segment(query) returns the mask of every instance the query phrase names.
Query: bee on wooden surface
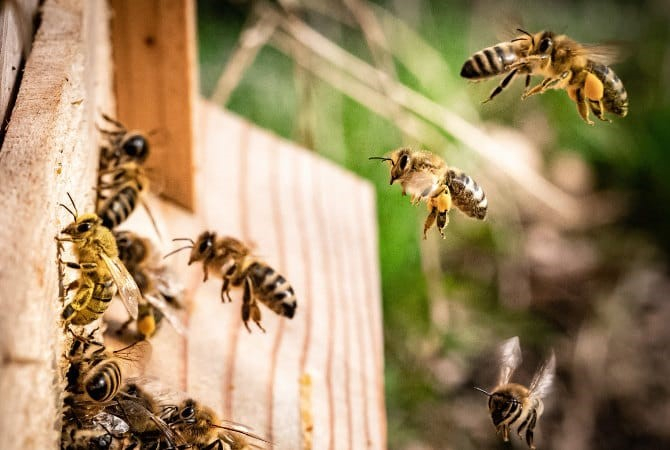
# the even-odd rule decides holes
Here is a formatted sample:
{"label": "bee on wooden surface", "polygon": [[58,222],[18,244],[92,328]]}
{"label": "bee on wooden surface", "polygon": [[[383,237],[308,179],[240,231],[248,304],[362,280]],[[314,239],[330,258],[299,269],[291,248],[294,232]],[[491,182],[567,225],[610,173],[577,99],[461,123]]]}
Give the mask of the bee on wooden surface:
{"label": "bee on wooden surface", "polygon": [[174,432],[164,420],[175,408],[167,408],[161,405],[159,399],[147,390],[139,386],[137,379],[127,382],[115,398],[114,402],[106,407],[106,411],[123,420],[128,425],[131,442],[127,448],[142,448],[159,449],[163,448],[178,449],[190,448],[185,440]]}
{"label": "bee on wooden surface", "polygon": [[116,128],[111,130],[105,129],[98,127],[98,130],[107,138],[105,143],[101,146],[100,162],[99,166],[101,171],[116,167],[128,162],[134,162],[138,164],[143,164],[148,157],[150,148],[147,138],[142,132],[136,131],[128,131],[123,124],[107,115],[102,113],[103,119]]}
{"label": "bee on wooden surface", "polygon": [[391,173],[390,184],[400,181],[403,195],[409,194],[413,205],[422,201],[426,202],[429,213],[425,221],[423,233],[425,240],[427,231],[437,222],[437,228],[443,238],[445,229],[448,223],[448,218],[447,214],[453,205],[468,216],[482,220],[486,217],[488,202],[484,192],[474,180],[457,169],[448,167],[444,160],[435,154],[425,151],[417,151],[405,147],[392,151],[389,157],[373,157],[369,159],[377,159],[391,162]]}
{"label": "bee on wooden surface", "polygon": [[163,263],[158,249],[148,238],[142,237],[131,231],[113,231],[119,253],[119,257],[133,277],[143,297],[138,306],[138,316],[136,320],[131,318],[121,326],[119,332],[123,332],[131,323],[135,322],[138,334],[143,338],[148,338],[154,335],[164,318],[168,321],[179,334],[185,334],[185,328],[175,311],[182,307],[178,299],[183,289],[175,280],[174,276]]}
{"label": "bee on wooden surface", "polygon": [[118,293],[131,317],[136,318],[138,313],[138,305],[141,295],[133,278],[118,257],[118,251],[114,237],[109,229],[102,225],[100,218],[95,214],[89,213],[79,216],[71,197],[74,212],[62,204],[75,220],[61,231],[61,236],[56,238],[58,242],[72,242],[74,250],[78,258],[77,262],[58,261],[68,267],[80,270],[79,278],[66,287],[66,292],[76,290],[72,300],[64,308],[62,317],[66,324],[85,325],[92,322],[104,313],[115,293]]}
{"label": "bee on wooden surface", "polygon": [[83,404],[91,402],[101,404],[107,403],[113,399],[119,391],[122,384],[122,368],[132,364],[141,364],[150,357],[152,347],[145,341],[139,341],[121,349],[110,352],[103,344],[96,341],[90,336],[84,337],[75,335],[72,346],[67,357],[70,362],[70,366],[66,375],[67,383],[66,391],[71,394],[72,402]]}
{"label": "bee on wooden surface", "polygon": [[188,241],[190,244],[169,253],[166,257],[185,249],[191,249],[188,265],[197,262],[202,262],[204,273],[204,282],[208,279],[209,270],[213,270],[217,275],[223,278],[223,283],[221,291],[221,299],[225,302],[225,296],[231,301],[229,290],[233,287],[243,286],[242,318],[246,328],[250,331],[248,320],[253,320],[261,330],[265,331],[260,323],[261,315],[257,300],[263,303],[277,314],[290,318],[294,316],[297,305],[297,301],[293,288],[285,278],[264,262],[252,255],[250,249],[239,240],[229,236],[219,237],[213,232],[205,231],[194,241],[189,238],[174,239]]}
{"label": "bee on wooden surface", "polygon": [[497,386],[490,393],[480,388],[475,388],[488,396],[488,405],[492,420],[497,432],[501,434],[504,441],[509,441],[510,429],[515,426],[519,437],[523,439],[522,433],[525,433],[525,441],[532,450],[536,448],[533,442],[535,425],[545,409],[542,399],[551,391],[555,370],[555,356],[553,352],[547,361],[539,367],[534,376],[529,387],[510,382],[510,378],[521,361],[521,353],[518,337],[513,337],[502,344],[500,350],[500,372]]}
{"label": "bee on wooden surface", "polygon": [[[258,448],[269,443],[260,437],[255,435],[244,425],[220,420],[212,409],[201,404],[192,399],[186,399],[179,405],[170,416],[166,418],[166,424],[188,443],[198,449],[207,450],[221,450],[225,449],[236,450],[247,450],[253,447]],[[253,445],[250,439],[254,441]]]}
{"label": "bee on wooden surface", "polygon": [[[589,109],[601,120],[606,121],[604,113],[609,112],[625,118],[628,110],[628,102],[627,93],[621,81],[608,64],[612,62],[614,53],[611,47],[581,44],[564,35],[559,35],[550,31],[543,31],[533,34],[520,29],[522,35],[512,40],[479,51],[466,61],[461,71],[461,77],[477,80],[507,73],[504,79],[492,92],[486,101],[490,101],[504,89],[516,75],[526,74],[526,88],[521,98],[544,92],[549,89],[564,89],[577,105],[578,112],[585,122],[593,124],[589,117]],[[540,83],[529,89],[530,75],[539,75],[544,77]]]}
{"label": "bee on wooden surface", "polygon": [[149,179],[143,166],[149,154],[149,145],[145,136],[138,132],[128,132],[121,123],[103,114],[103,118],[115,126],[115,130],[99,129],[107,138],[107,144],[102,146],[101,150],[97,192],[96,212],[102,219],[103,225],[111,229],[115,228],[126,220],[135,209],[139,202],[143,205],[154,227],[158,231],[155,221],[146,203],[143,198],[143,194],[149,190]]}
{"label": "bee on wooden surface", "polygon": [[94,416],[90,424],[85,426],[73,420],[64,422],[61,434],[61,450],[119,450],[126,449],[125,442],[129,428],[127,424],[121,419],[113,415],[103,411]]}

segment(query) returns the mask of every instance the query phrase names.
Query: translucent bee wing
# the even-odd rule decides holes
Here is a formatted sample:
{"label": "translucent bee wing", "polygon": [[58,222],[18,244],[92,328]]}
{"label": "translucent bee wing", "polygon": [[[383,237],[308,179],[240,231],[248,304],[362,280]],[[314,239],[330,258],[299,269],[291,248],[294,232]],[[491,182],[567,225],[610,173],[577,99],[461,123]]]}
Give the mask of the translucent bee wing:
{"label": "translucent bee wing", "polygon": [[617,62],[622,59],[622,51],[620,46],[615,44],[581,44],[581,48],[576,53],[581,56],[585,56],[594,62],[605,65],[609,65]]}
{"label": "translucent bee wing", "polygon": [[149,360],[151,357],[152,349],[151,344],[147,341],[137,341],[123,348],[113,351],[114,357],[130,363],[142,363]]}
{"label": "translucent bee wing", "polygon": [[518,335],[503,342],[500,347],[500,372],[498,381],[498,385],[508,384],[510,379],[514,371],[520,364],[522,359]]}
{"label": "translucent bee wing", "polygon": [[401,183],[406,193],[419,198],[427,197],[431,193],[438,188],[441,182],[441,177],[439,174],[428,171],[417,171],[407,176]]}
{"label": "translucent bee wing", "polygon": [[175,314],[173,307],[164,300],[157,296],[151,295],[145,295],[145,299],[154,307],[159,310],[174,329],[176,330],[178,334],[182,335],[186,335],[186,329],[180,318]]}
{"label": "translucent bee wing", "polygon": [[252,439],[262,444],[260,445],[256,444],[252,444],[249,446],[261,449],[265,448],[269,445],[271,448],[272,443],[255,434],[252,429],[242,424],[233,421],[225,420],[220,420],[220,424],[215,426],[224,430],[227,434],[234,433],[240,434]]}
{"label": "translucent bee wing", "polygon": [[112,258],[103,252],[100,252],[101,257],[106,264],[117,287],[119,295],[130,316],[134,319],[138,317],[138,304],[142,297],[141,293],[134,279],[118,257]]}
{"label": "translucent bee wing", "polygon": [[92,420],[93,423],[100,426],[109,432],[115,434],[123,434],[129,432],[129,427],[127,423],[120,418],[112,414],[103,411],[97,414]]}
{"label": "translucent bee wing", "polygon": [[542,364],[534,376],[530,386],[530,394],[539,398],[543,398],[550,393],[555,375],[555,371],[556,361],[554,352],[552,351],[549,359]]}

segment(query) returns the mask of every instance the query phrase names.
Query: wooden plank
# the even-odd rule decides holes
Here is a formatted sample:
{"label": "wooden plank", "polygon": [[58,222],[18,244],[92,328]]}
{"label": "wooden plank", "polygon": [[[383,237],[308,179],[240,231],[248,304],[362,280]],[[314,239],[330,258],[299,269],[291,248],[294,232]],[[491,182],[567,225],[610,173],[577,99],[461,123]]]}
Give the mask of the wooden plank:
{"label": "wooden plank", "polygon": [[194,1],[190,0],[111,0],[111,6],[113,11],[112,36],[114,63],[114,82],[117,105],[116,117],[130,128],[150,132],[151,153],[147,163],[158,191],[165,196],[192,210],[194,205],[193,162],[195,110],[194,105],[197,94],[197,84]]}
{"label": "wooden plank", "polygon": [[80,211],[92,210],[97,166],[97,133],[93,124],[99,108],[111,108],[111,77],[107,6],[104,0],[48,0],[44,3],[42,21],[36,35],[0,156],[0,255],[0,353],[2,357],[0,375],[0,446],[3,450],[18,449],[58,449],[60,410],[62,402],[63,374],[57,369],[61,362],[63,334],[59,326],[61,305],[58,299],[58,279],[54,236],[71,218],[57,203],[67,201],[67,191],[72,194]]}
{"label": "wooden plank", "polygon": [[14,0],[0,2],[0,146],[2,142],[10,111],[18,87],[16,83],[20,78],[20,74],[23,69],[23,64],[29,52],[33,36],[33,23],[39,0]]}
{"label": "wooden plank", "polygon": [[[195,172],[202,189],[197,216],[161,202],[151,204],[171,237],[194,237],[206,228],[234,236],[254,244],[256,254],[291,281],[298,298],[298,309],[293,320],[281,318],[262,306],[264,333],[254,327],[252,334],[246,331],[240,317],[241,291],[232,291],[233,303],[220,302],[221,279],[214,278],[203,284],[201,265],[187,266],[187,251],[168,259],[181,276],[186,292],[188,334],[180,338],[170,327],[163,327],[152,341],[154,355],[147,374],[188,393],[212,407],[224,418],[245,424],[274,443],[273,449],[386,449],[386,426],[383,383],[383,345],[381,327],[381,301],[377,255],[375,199],[372,185],[310,152],[258,128],[212,104],[202,102],[199,115],[202,119],[198,131],[204,147]],[[154,236],[152,229],[145,215],[133,215],[124,226]],[[117,324],[127,317],[120,302],[112,302]],[[299,382],[307,374],[312,388]],[[314,427],[310,431],[306,414],[311,415]],[[168,241],[165,251],[173,247]]]}

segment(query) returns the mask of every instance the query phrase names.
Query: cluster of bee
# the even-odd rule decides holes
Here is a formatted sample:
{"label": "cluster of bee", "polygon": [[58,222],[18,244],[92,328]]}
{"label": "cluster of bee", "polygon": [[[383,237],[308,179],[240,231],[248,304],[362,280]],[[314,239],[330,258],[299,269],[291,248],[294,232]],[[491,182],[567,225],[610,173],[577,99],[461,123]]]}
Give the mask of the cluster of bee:
{"label": "cluster of bee", "polygon": [[[522,99],[554,89],[565,90],[577,106],[578,113],[587,124],[594,125],[589,118],[591,111],[599,120],[606,121],[605,112],[625,117],[628,111],[628,96],[622,82],[609,66],[614,60],[615,50],[608,46],[580,44],[567,36],[544,30],[534,34],[518,28],[520,35],[512,39],[478,51],[465,62],[461,70],[461,77],[477,81],[503,75],[503,79],[483,103],[491,101],[503,91],[516,76],[525,75],[525,88]],[[448,221],[448,212],[454,206],[469,217],[484,220],[487,214],[488,200],[482,188],[469,176],[457,169],[449,167],[443,159],[433,153],[407,148],[398,148],[386,156],[374,156],[369,158],[390,162],[390,184],[401,183],[403,196],[409,194],[412,204],[425,202],[429,212],[423,227],[424,240],[428,230],[435,225],[443,238]],[[537,371],[529,387],[510,382],[511,375],[521,362],[520,340],[516,337],[504,342],[501,348],[501,368],[497,385],[491,392],[476,388],[488,396],[488,405],[494,426],[505,441],[509,440],[510,429],[516,428],[517,434],[534,450],[534,430],[544,408],[542,400],[550,391],[555,371],[555,358],[553,354]],[[530,85],[532,76],[541,76],[542,80],[535,87]]]}
{"label": "cluster of bee", "polygon": [[[127,131],[120,123],[104,115],[104,120],[115,126],[114,130],[100,129],[106,140],[101,150],[96,213],[79,214],[74,201],[68,194],[70,205],[60,204],[74,219],[56,236],[61,272],[64,267],[78,271],[76,279],[62,286],[63,308],[61,317],[66,330],[73,335],[72,344],[66,356],[69,366],[66,376],[67,381],[61,445],[62,449],[204,449],[211,450],[263,448],[267,443],[242,426],[223,421],[209,408],[189,398],[178,401],[167,401],[147,390],[143,380],[126,378],[124,367],[147,359],[150,348],[147,339],[153,337],[164,319],[180,334],[187,332],[179,316],[181,288],[174,275],[164,263],[160,250],[151,240],[132,231],[118,229],[140,202],[146,206],[144,197],[148,184],[144,165],[149,153],[148,140],[140,133]],[[270,266],[253,255],[251,249],[239,240],[208,231],[201,234],[196,241],[184,237],[190,244],[170,252],[167,256],[187,248],[192,249],[188,264],[202,262],[206,281],[211,270],[223,280],[221,299],[231,301],[230,290],[236,287],[243,288],[242,317],[246,328],[252,319],[262,331],[259,301],[281,316],[293,318],[297,306],[296,295],[290,283]],[[74,332],[75,326],[83,330],[102,316],[117,294],[131,317],[117,331],[124,334],[134,322],[138,342],[119,350],[109,351],[94,332]],[[76,261],[65,261],[62,256],[68,242]]]}

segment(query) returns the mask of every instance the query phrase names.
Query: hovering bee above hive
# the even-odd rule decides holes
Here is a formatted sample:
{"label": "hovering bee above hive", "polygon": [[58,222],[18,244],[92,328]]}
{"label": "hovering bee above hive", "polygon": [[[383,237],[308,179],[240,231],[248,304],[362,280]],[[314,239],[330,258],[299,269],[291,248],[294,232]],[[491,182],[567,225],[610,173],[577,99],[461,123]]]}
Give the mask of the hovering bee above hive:
{"label": "hovering bee above hive", "polygon": [[[461,76],[473,80],[480,80],[506,74],[502,81],[491,93],[485,102],[490,101],[504,90],[517,75],[525,75],[525,90],[521,99],[545,92],[549,89],[563,89],[577,105],[578,112],[586,123],[593,124],[589,117],[589,109],[601,120],[606,121],[605,111],[625,118],[628,111],[628,96],[622,82],[609,66],[614,60],[615,51],[609,46],[581,44],[564,35],[560,35],[549,31],[542,31],[534,34],[518,29],[523,34],[507,42],[502,42],[477,52],[466,61],[461,70]],[[544,77],[540,83],[531,88],[530,83],[532,74]]]}
{"label": "hovering bee above hive", "polygon": [[445,238],[444,231],[448,223],[448,218],[447,214],[453,205],[467,216],[482,220],[487,216],[488,201],[482,188],[470,177],[458,169],[454,168],[449,168],[444,160],[431,152],[414,150],[405,147],[392,151],[389,157],[370,157],[370,159],[377,159],[391,162],[391,173],[390,184],[400,181],[403,195],[410,194],[412,205],[425,200],[429,213],[424,224],[423,236],[425,240],[427,231],[436,223],[441,236]]}

